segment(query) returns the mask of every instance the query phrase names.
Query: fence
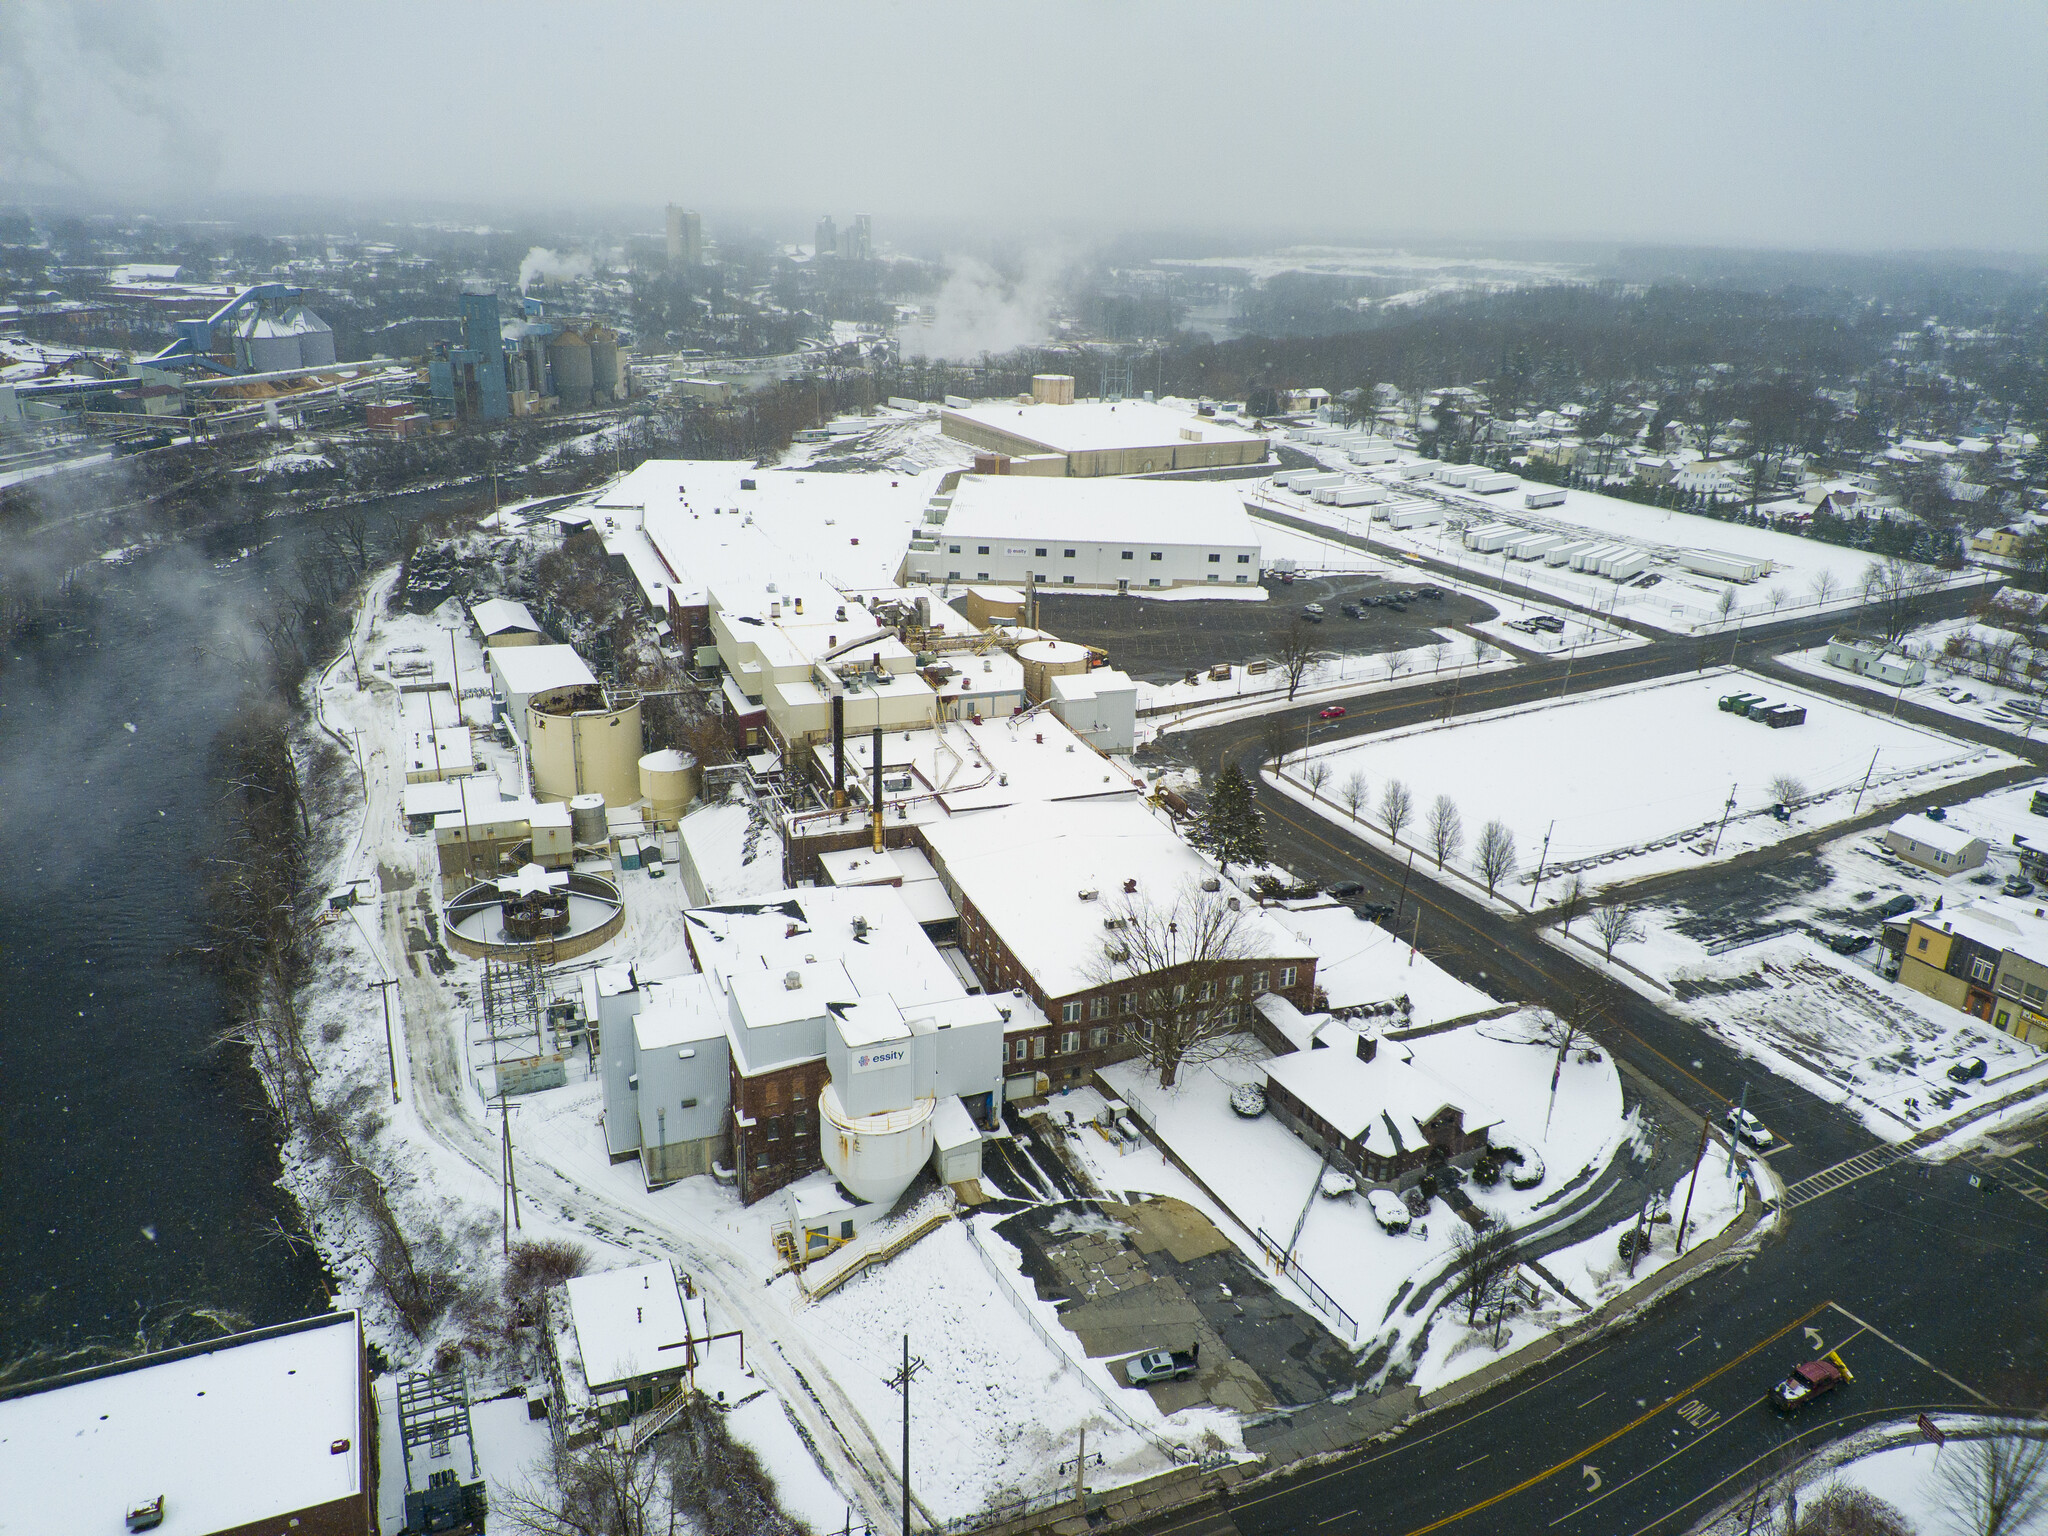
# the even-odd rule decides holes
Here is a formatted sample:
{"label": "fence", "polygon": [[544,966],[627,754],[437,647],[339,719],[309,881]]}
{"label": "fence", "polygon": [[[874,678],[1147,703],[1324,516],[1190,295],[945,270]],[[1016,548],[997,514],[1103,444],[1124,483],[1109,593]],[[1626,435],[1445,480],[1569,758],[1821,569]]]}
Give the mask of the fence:
{"label": "fence", "polygon": [[1299,1286],[1312,1305],[1325,1312],[1344,1326],[1355,1344],[1359,1333],[1357,1322],[1323,1287],[1312,1278],[1294,1255],[1272,1239],[1262,1228],[1255,1231],[1256,1239],[1276,1266]]}

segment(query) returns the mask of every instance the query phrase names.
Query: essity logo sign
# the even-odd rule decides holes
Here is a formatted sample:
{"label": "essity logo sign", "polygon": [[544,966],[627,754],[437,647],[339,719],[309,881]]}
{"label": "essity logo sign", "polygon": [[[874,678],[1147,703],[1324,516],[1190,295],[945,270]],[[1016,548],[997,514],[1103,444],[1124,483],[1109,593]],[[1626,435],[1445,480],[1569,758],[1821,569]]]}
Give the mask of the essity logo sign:
{"label": "essity logo sign", "polygon": [[898,1065],[908,1061],[910,1054],[908,1047],[899,1047],[886,1050],[859,1052],[852,1058],[851,1069],[856,1072],[874,1070]]}

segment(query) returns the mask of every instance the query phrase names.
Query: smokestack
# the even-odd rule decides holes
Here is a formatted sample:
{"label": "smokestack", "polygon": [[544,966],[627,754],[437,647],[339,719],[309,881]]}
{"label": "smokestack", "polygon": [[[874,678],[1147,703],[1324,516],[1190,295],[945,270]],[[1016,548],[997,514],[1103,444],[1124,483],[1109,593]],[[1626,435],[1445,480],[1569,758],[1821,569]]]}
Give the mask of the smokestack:
{"label": "smokestack", "polygon": [[831,720],[834,771],[833,786],[833,805],[835,809],[843,809],[846,802],[845,788],[846,776],[845,747],[845,695],[835,693],[832,699]]}
{"label": "smokestack", "polygon": [[883,730],[879,720],[880,704],[878,699],[877,704],[878,719],[873,732],[873,851],[878,854],[883,851],[884,835],[883,774]]}

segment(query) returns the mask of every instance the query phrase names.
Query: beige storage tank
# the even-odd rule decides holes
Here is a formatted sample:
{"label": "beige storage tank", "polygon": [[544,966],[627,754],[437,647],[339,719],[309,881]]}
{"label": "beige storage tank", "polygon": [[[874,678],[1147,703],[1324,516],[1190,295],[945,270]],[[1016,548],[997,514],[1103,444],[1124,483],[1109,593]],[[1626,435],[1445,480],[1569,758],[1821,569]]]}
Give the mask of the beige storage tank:
{"label": "beige storage tank", "polygon": [[614,707],[598,685],[574,685],[546,690],[530,696],[527,703],[528,741],[536,796],[544,800],[569,800],[587,793],[599,793],[613,809],[632,805],[641,795],[638,763],[643,751],[639,702]]}
{"label": "beige storage tank", "polygon": [[620,350],[616,334],[607,328],[596,327],[588,335],[593,391],[597,402],[609,402],[623,396],[618,387],[620,380]]}
{"label": "beige storage tank", "polygon": [[1065,641],[1042,640],[1025,643],[1016,652],[1023,669],[1025,696],[1034,704],[1043,702],[1051,694],[1049,678],[1082,674],[1089,668],[1089,652],[1084,646]]}
{"label": "beige storage tank", "polygon": [[568,801],[571,817],[571,833],[575,845],[596,846],[609,842],[609,827],[604,797],[600,794],[579,794]]}
{"label": "beige storage tank", "polygon": [[664,829],[673,829],[689,805],[699,794],[700,777],[698,761],[693,754],[673,749],[665,749],[642,756],[639,762],[641,795],[648,803],[648,818]]}
{"label": "beige storage tank", "polygon": [[1070,375],[1043,374],[1032,377],[1032,398],[1036,403],[1070,405],[1074,402],[1074,378]]}

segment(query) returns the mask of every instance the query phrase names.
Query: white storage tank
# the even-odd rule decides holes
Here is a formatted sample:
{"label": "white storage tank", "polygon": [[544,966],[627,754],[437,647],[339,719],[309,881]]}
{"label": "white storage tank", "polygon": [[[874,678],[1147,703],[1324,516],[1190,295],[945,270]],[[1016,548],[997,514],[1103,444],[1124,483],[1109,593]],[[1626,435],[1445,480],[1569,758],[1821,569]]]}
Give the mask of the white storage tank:
{"label": "white storage tank", "polygon": [[1089,652],[1083,646],[1070,642],[1054,640],[1041,640],[1027,643],[1019,647],[1016,654],[1023,668],[1023,679],[1026,698],[1033,704],[1043,703],[1051,694],[1051,677],[1084,674],[1089,668]]}
{"label": "white storage tank", "polygon": [[642,756],[639,761],[640,795],[648,802],[650,819],[663,828],[674,828],[683,813],[699,793],[699,764],[693,754],[674,749],[665,749]]}
{"label": "white storage tank", "polygon": [[828,1171],[856,1198],[867,1203],[890,1205],[909,1187],[932,1156],[935,1098],[920,1098],[906,1108],[859,1116],[850,1115],[842,1105],[836,1085],[829,1083],[819,1097],[821,1154]]}

